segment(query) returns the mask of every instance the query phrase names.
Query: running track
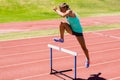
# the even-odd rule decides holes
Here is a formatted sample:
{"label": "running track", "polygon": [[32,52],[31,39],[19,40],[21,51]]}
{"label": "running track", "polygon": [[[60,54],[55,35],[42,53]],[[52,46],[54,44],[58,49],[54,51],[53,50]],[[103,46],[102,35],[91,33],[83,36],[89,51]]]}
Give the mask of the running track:
{"label": "running track", "polygon": [[[26,39],[19,40],[5,41],[1,41],[0,44],[0,80],[72,80],[69,78],[59,74],[55,75],[49,75],[50,68],[49,67],[49,49],[47,46],[48,42],[50,44],[52,44],[71,50],[78,52],[77,73],[78,73],[77,76],[79,79],[77,80],[86,80],[84,79],[92,80],[90,76],[92,74],[96,74],[101,73],[101,75],[97,77],[93,77],[94,79],[99,80],[99,79],[102,80],[106,79],[107,80],[120,80],[120,29],[116,29],[114,30],[104,31],[92,32],[84,33],[87,46],[90,52],[91,61],[91,65],[90,68],[86,69],[84,65],[85,61],[85,57],[77,41],[74,37],[75,36],[67,35],[65,37],[65,43],[63,44],[53,42],[52,39],[52,38],[56,36],[43,37]],[[72,68],[73,70],[73,56],[61,52],[61,53],[55,50],[54,51],[54,69],[58,70],[62,70]],[[68,75],[71,77],[73,77],[73,71],[69,72],[64,73]],[[105,78],[104,79],[100,79],[103,78]]]}
{"label": "running track", "polygon": [[[59,28],[58,27],[58,24],[61,24],[59,23],[65,19],[60,19],[58,20],[47,20],[39,21],[25,22],[19,22],[5,23],[1,23],[0,26],[0,33],[17,32],[24,31],[42,30],[55,29]],[[116,15],[118,16],[104,16],[96,17],[82,18],[80,19],[81,21],[82,26],[85,26],[83,27],[88,26],[94,26],[108,24],[119,24],[120,22],[120,15]]]}

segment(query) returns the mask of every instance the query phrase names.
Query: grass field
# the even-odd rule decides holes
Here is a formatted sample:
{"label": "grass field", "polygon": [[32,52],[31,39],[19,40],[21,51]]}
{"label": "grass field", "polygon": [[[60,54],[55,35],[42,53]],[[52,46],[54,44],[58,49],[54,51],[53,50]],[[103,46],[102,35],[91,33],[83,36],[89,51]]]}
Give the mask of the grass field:
{"label": "grass field", "polygon": [[59,4],[63,2],[67,2],[75,12],[77,12],[80,17],[96,16],[111,15],[120,15],[120,0],[0,0],[0,23],[21,21],[31,21],[36,20],[55,19],[60,17],[52,10],[54,6],[58,6]]}
{"label": "grass field", "polygon": [[[43,30],[35,31],[21,32],[16,32],[8,33],[0,34],[0,41],[9,40],[21,39],[28,38],[38,37],[45,36],[55,35],[59,35],[59,30],[57,29],[53,29],[51,30]],[[116,29],[120,28],[120,24],[110,24],[112,25],[107,25],[95,26],[91,26],[85,27],[83,28],[84,32],[94,31],[103,30]]]}
{"label": "grass field", "polygon": [[[53,11],[53,7],[56,6],[58,6],[60,3],[65,2],[69,4],[72,10],[73,10],[78,13],[79,16],[82,17],[98,16],[115,15],[120,15],[120,0],[0,0],[0,23],[15,22],[29,21],[44,20],[48,20],[61,18]],[[18,32],[6,33],[0,34],[0,41],[6,40],[21,39],[26,38],[37,37],[44,36],[55,35],[59,34],[59,33],[58,29],[53,29],[51,30],[44,30],[36,31],[22,32]],[[120,28],[120,24],[114,24],[110,25],[94,26],[84,27],[84,32],[90,31],[103,30],[107,30],[111,29]]]}

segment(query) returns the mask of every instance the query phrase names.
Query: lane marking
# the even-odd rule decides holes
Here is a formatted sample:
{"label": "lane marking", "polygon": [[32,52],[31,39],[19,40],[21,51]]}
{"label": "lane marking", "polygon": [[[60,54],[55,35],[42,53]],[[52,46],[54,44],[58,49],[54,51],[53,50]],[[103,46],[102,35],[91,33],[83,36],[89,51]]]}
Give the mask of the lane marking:
{"label": "lane marking", "polygon": [[[49,61],[51,59],[42,59],[44,60],[39,60],[35,61],[25,62],[16,64],[12,64],[8,65],[0,66],[0,68],[4,68],[14,66],[16,66],[28,64],[38,63],[44,61]],[[117,48],[113,49],[112,47],[112,49],[101,51],[92,52],[92,54],[97,54],[95,53],[102,52],[100,53],[107,51],[115,50],[119,50],[120,48]],[[54,58],[54,60],[63,59],[64,58],[68,58],[72,56],[65,56],[63,57],[58,57]],[[78,54],[78,56],[85,55],[83,54]]]}
{"label": "lane marking", "polygon": [[117,76],[119,77],[115,77],[108,80],[115,80],[120,79],[120,76]]}
{"label": "lane marking", "polygon": [[[18,53],[25,54],[31,53],[34,52],[40,52],[44,50],[39,50],[37,51],[24,52],[20,53],[22,52],[12,54],[6,55],[0,55],[0,57],[10,56],[15,55],[21,55]],[[116,41],[112,41],[102,42],[98,43],[88,44],[89,46],[96,45],[105,44],[115,42],[120,42],[119,40],[114,40]],[[65,47],[63,48],[68,48],[79,47],[79,45],[77,46]],[[48,52],[48,49],[44,49],[47,50]]]}
{"label": "lane marking", "polygon": [[[17,45],[11,46],[5,47],[7,46],[2,47],[4,46],[0,47],[1,49],[10,48],[21,47],[26,46],[37,45],[42,44],[46,44],[51,43],[52,44],[53,43],[52,40],[51,41],[39,43],[33,43],[27,44]],[[67,38],[67,41],[74,40],[73,38],[69,38],[68,40]],[[92,38],[97,38],[99,36],[95,37],[89,37]]]}
{"label": "lane marking", "polygon": [[111,35],[105,34],[99,32],[95,32],[97,33],[93,33],[101,36],[103,36],[108,37],[116,39],[119,39],[120,41],[120,37],[115,36]]}
{"label": "lane marking", "polygon": [[8,57],[12,56],[21,55],[32,54],[38,52],[50,51],[48,50],[50,49],[45,49],[43,50],[38,50],[25,52],[20,52],[13,54],[4,55],[0,55],[0,58],[4,57]]}
{"label": "lane marking", "polygon": [[[51,36],[47,36],[37,37],[24,39],[20,39],[12,40],[0,41],[0,42],[4,42],[15,41],[23,40],[36,39],[41,38],[45,38],[57,36],[59,35],[55,35],[53,36],[52,34]],[[105,30],[94,31],[88,32],[84,32],[85,34],[92,33],[100,32],[105,31],[111,31],[120,30],[119,28],[117,29]],[[70,34],[65,34],[68,35]]]}
{"label": "lane marking", "polygon": [[[28,76],[16,79],[14,80],[22,80],[31,78],[38,77],[42,76],[49,75],[49,73],[46,73],[37,75],[29,76]],[[99,63],[91,65],[91,67],[93,67],[106,64],[117,62],[119,62],[120,60],[120,59],[116,59],[118,60],[106,61],[108,62]],[[81,69],[86,67],[84,66],[80,66],[82,67],[77,67],[77,69]],[[73,67],[72,69],[74,69]]]}

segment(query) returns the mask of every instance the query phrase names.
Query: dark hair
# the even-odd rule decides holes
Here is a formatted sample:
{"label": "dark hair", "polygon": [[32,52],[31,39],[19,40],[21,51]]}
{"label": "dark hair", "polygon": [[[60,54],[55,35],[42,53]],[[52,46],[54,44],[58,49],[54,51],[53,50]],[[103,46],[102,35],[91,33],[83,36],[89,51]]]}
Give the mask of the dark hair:
{"label": "dark hair", "polygon": [[68,4],[66,3],[61,3],[63,4],[59,5],[59,8],[66,8],[67,10],[70,9]]}

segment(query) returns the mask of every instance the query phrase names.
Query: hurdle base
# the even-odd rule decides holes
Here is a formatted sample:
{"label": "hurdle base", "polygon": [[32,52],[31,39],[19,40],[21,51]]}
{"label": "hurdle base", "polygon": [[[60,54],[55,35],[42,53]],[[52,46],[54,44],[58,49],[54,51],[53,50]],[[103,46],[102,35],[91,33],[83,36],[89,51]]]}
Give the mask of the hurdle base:
{"label": "hurdle base", "polygon": [[72,79],[75,80],[80,80],[78,79]]}
{"label": "hurdle base", "polygon": [[[72,71],[72,69],[64,70],[60,71],[54,70],[56,69],[51,69],[53,70],[49,73],[51,74],[55,74],[65,72]],[[52,72],[53,71],[55,72]]]}

